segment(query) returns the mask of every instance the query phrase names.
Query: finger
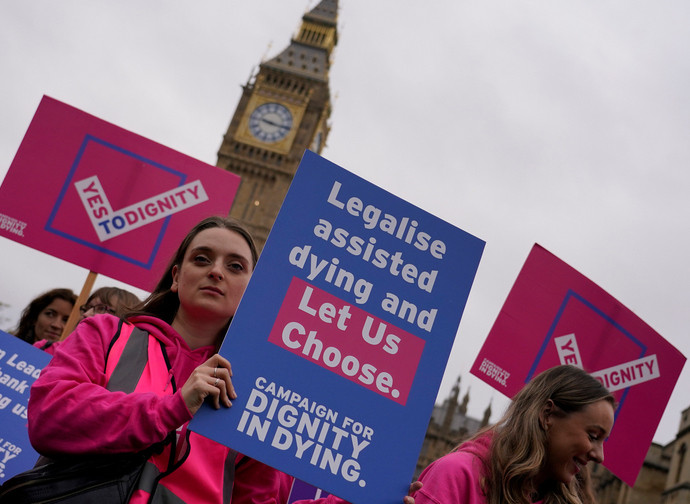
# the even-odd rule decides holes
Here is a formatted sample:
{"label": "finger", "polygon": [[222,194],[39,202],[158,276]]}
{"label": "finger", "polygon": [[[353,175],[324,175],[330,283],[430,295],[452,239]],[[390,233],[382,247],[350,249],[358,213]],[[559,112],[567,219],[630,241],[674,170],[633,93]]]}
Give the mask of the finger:
{"label": "finger", "polygon": [[215,354],[212,358],[214,360],[214,364],[218,369],[219,373],[223,369],[227,370],[230,376],[232,376],[231,363],[225,358],[219,354]]}
{"label": "finger", "polygon": [[211,384],[211,388],[209,392],[211,399],[213,405],[215,409],[220,409],[220,403],[222,392],[221,388],[223,381],[219,378],[210,378],[214,381]]}
{"label": "finger", "polygon": [[208,379],[212,389],[211,395],[213,396],[213,401],[215,408],[219,410],[221,402],[227,407],[231,407],[232,403],[229,396],[226,380],[223,376],[223,371],[219,369],[217,378],[209,377]]}
{"label": "finger", "polygon": [[221,378],[225,385],[224,389],[221,389],[222,392],[225,392],[224,401],[227,406],[232,406],[231,400],[238,398],[231,379],[232,375],[232,368],[230,362],[217,353],[214,357],[217,365],[217,377]]}
{"label": "finger", "polygon": [[[237,395],[234,386],[229,376],[225,381],[228,398],[233,400],[237,398]],[[230,406],[231,404],[230,400],[228,401]]]}

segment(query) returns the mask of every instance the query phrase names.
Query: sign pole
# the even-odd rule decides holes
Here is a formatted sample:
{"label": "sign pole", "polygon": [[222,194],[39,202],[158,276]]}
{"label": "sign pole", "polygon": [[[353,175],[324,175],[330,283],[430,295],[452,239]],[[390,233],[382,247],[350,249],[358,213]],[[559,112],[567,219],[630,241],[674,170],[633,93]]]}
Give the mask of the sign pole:
{"label": "sign pole", "polygon": [[91,292],[98,274],[98,273],[90,270],[79,295],[61,335],[60,340],[64,340],[74,329],[79,319],[80,314],[79,311],[79,307],[85,304]]}

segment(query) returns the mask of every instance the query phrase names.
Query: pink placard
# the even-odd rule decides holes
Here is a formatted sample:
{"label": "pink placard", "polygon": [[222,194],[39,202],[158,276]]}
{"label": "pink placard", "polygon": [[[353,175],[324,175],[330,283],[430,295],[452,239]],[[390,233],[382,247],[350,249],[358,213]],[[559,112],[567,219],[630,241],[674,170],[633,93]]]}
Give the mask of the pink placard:
{"label": "pink placard", "polygon": [[613,393],[618,402],[614,429],[605,443],[605,466],[630,486],[634,484],[657,427],[686,359],[682,354],[631,311],[594,283],[540,246],[534,245],[472,368],[472,373],[511,398],[534,376],[544,370],[559,364],[571,364],[582,368],[594,375]]}
{"label": "pink placard", "polygon": [[352,305],[294,276],[267,340],[384,397],[405,406],[425,344],[424,340]]}
{"label": "pink placard", "polygon": [[206,164],[48,97],[43,98],[0,189],[0,235],[91,270],[146,290],[154,287],[170,257],[188,230],[202,218],[212,215],[227,215],[240,182],[236,175]]}

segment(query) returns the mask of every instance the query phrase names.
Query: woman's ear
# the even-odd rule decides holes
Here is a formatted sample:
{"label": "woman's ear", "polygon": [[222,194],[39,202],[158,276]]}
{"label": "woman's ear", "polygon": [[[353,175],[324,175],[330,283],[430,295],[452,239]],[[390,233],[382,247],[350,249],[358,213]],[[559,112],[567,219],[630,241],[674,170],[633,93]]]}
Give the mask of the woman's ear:
{"label": "woman's ear", "polygon": [[177,292],[178,288],[178,277],[179,269],[177,265],[174,265],[172,269],[172,283],[170,289],[173,292]]}
{"label": "woman's ear", "polygon": [[554,412],[555,408],[554,402],[550,399],[548,399],[542,408],[540,412],[539,419],[541,427],[544,431],[548,431],[551,425],[552,421],[552,416]]}

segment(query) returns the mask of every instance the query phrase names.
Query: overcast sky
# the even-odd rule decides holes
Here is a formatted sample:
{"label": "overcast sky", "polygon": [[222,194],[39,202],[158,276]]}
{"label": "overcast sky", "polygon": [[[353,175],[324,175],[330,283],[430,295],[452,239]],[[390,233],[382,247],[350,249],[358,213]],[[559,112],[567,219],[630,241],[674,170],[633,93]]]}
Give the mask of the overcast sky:
{"label": "overcast sky", "polygon": [[[433,2],[340,0],[339,40],[331,73],[331,88],[335,98],[325,158],[485,240],[487,245],[438,397],[445,398],[460,374],[462,393],[471,388],[470,415],[480,418],[491,400],[495,421],[508,401],[468,372],[532,245],[538,242],[622,301],[684,354],[690,356],[690,224],[690,4],[686,0],[583,2],[486,0],[474,1],[437,0]],[[41,98],[45,94],[212,165],[244,84],[262,57],[273,56],[286,46],[313,0],[207,0],[193,3],[174,0],[122,1],[35,0],[0,3],[0,179],[4,176]],[[13,328],[23,307],[40,292],[59,286],[80,290],[88,271],[0,238],[0,302],[11,305],[0,310],[0,329]],[[690,366],[686,365],[654,440],[664,444],[675,438],[682,410],[690,405]],[[101,275],[95,286],[119,284]]]}

